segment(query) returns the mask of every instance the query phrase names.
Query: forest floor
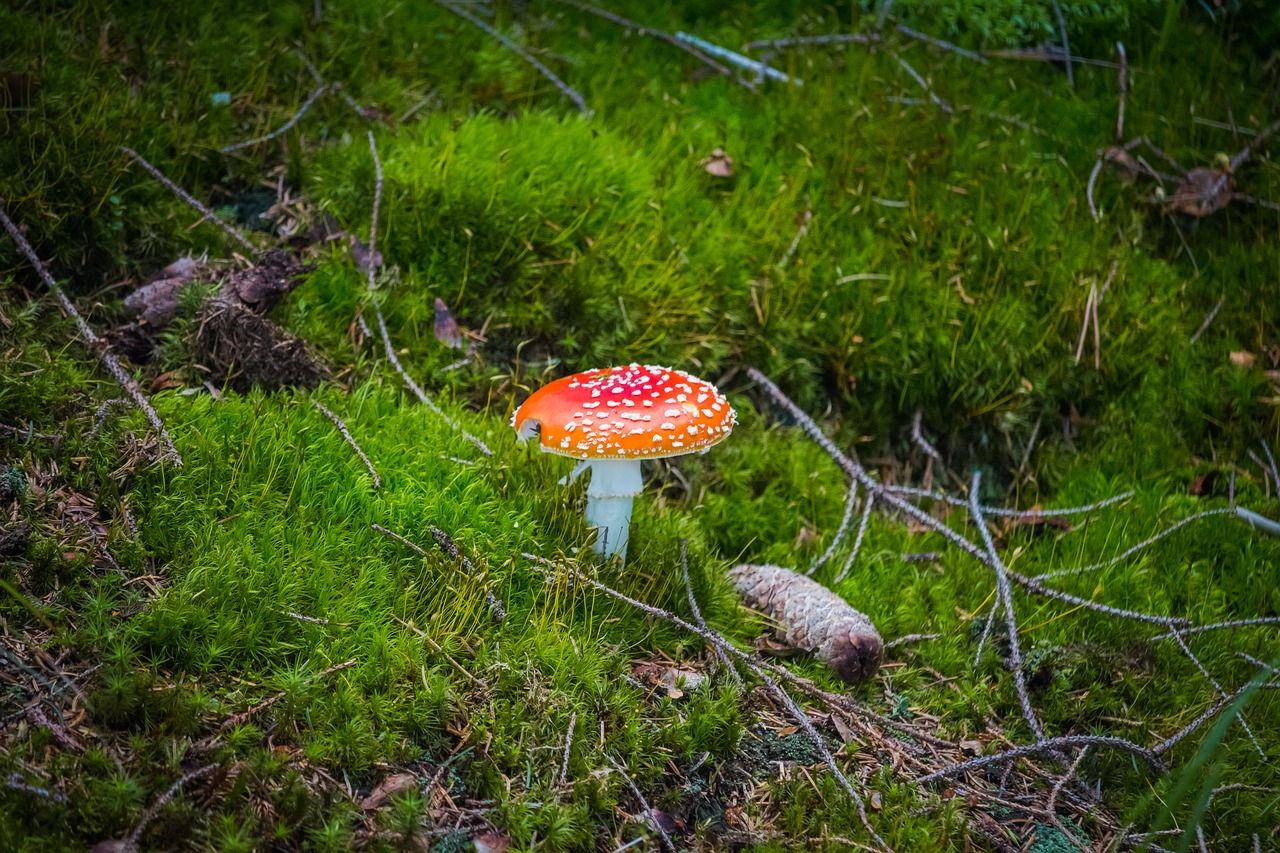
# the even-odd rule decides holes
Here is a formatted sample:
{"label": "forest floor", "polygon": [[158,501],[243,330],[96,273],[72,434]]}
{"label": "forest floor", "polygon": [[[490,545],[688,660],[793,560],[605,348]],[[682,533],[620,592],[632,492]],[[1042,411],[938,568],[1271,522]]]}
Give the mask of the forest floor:
{"label": "forest floor", "polygon": [[[1265,11],[1232,16],[1170,1],[1119,25],[1070,29],[1071,62],[1043,60],[1053,46],[983,56],[918,37],[894,18],[792,4],[610,4],[629,18],[767,60],[780,79],[759,78],[565,2],[445,5],[399,1],[251,4],[6,4],[0,11],[0,200],[14,231],[0,236],[0,849],[633,850],[1276,850],[1280,810],[1280,544],[1280,206],[1280,71]],[[738,412],[733,436],[707,453],[648,465],[625,566],[595,565],[569,460],[517,441],[509,418],[530,391],[576,370],[632,362],[669,365],[717,383]],[[805,570],[870,617],[890,647],[875,679],[849,687],[809,655],[783,657],[766,618],[739,605],[727,572],[743,562]],[[751,42],[857,32],[861,40],[770,46]],[[557,74],[559,87],[474,21],[492,28]],[[203,215],[161,182],[149,166],[212,210]]]}

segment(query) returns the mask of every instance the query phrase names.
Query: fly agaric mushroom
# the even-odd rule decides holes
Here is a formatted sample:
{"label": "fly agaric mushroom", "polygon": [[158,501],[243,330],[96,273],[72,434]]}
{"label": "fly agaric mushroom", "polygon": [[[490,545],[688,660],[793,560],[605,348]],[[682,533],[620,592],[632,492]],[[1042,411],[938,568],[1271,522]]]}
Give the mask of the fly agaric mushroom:
{"label": "fly agaric mushroom", "polygon": [[725,397],[711,384],[678,370],[635,364],[581,372],[553,382],[533,393],[513,414],[512,424],[521,440],[539,435],[541,450],[582,460],[570,477],[589,469],[591,475],[584,518],[589,526],[599,529],[594,549],[607,559],[616,554],[625,559],[633,497],[642,490],[641,460],[671,457],[708,449],[727,437],[735,423],[735,413]]}

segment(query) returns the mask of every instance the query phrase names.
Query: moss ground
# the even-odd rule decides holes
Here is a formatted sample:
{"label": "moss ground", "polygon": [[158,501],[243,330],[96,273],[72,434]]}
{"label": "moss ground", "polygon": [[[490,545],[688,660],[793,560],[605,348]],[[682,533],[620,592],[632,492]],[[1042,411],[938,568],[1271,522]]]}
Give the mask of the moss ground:
{"label": "moss ground", "polygon": [[[40,87],[0,112],[0,198],[97,329],[116,325],[129,287],[185,251],[226,258],[233,247],[117,151],[128,144],[229,218],[271,205],[285,189],[308,216],[367,238],[375,179],[365,132],[372,127],[386,174],[378,247],[391,267],[371,293],[342,241],[305,249],[316,268],[272,317],[326,354],[339,382],[315,392],[206,393],[179,325],[141,372],[186,461],[182,469],[151,464],[144,418],[120,407],[94,432],[97,406],[118,394],[10,242],[0,240],[0,428],[6,529],[29,532],[0,542],[4,655],[0,772],[67,795],[65,802],[12,787],[0,795],[0,849],[59,850],[125,837],[173,781],[210,761],[217,781],[165,804],[139,839],[153,849],[459,849],[477,828],[499,829],[521,850],[612,850],[645,834],[637,802],[602,754],[622,760],[652,805],[681,819],[681,843],[693,848],[842,849],[868,838],[851,805],[805,747],[753,694],[721,681],[666,697],[632,675],[634,661],[702,661],[701,644],[610,600],[543,579],[522,552],[571,559],[588,540],[564,460],[518,445],[506,422],[527,391],[573,370],[630,360],[674,365],[721,383],[741,416],[733,438],[707,455],[649,468],[625,572],[608,577],[630,596],[685,614],[679,541],[688,538],[694,586],[710,623],[746,644],[761,626],[736,604],[723,573],[738,560],[806,567],[831,543],[848,493],[843,476],[743,375],[760,367],[870,467],[899,483],[958,486],[910,440],[915,413],[960,482],[982,470],[989,504],[1070,506],[1136,489],[1134,498],[1056,529],[1008,528],[1000,541],[1008,564],[1026,575],[1095,563],[1199,510],[1240,504],[1277,518],[1280,498],[1251,456],[1280,443],[1280,212],[1241,202],[1197,222],[1162,214],[1149,180],[1129,186],[1108,168],[1098,182],[1099,223],[1084,200],[1090,166],[1116,133],[1116,71],[1078,65],[1074,91],[1050,64],[970,61],[919,43],[890,41],[955,110],[935,109],[888,51],[856,46],[782,51],[772,61],[805,85],[743,88],[665,46],[554,2],[500,6],[496,24],[552,64],[595,110],[586,119],[516,56],[440,6],[391,0],[263,7],[212,0],[202,4],[13,3],[0,10],[0,57]],[[928,632],[855,694],[881,712],[935,719],[945,737],[976,738],[993,719],[1017,742],[1029,738],[998,642],[973,666],[995,579],[936,535],[874,516],[855,570],[834,587],[892,638]],[[1112,60],[1123,37],[1132,69],[1125,137],[1147,135],[1183,166],[1208,165],[1280,115],[1268,14],[1242,2],[1225,15],[1165,2],[1071,32],[1076,53]],[[1218,700],[1191,662],[1149,628],[1019,595],[1033,700],[1050,733],[1118,734],[1148,743],[1177,731]],[[1164,778],[1109,753],[1092,756],[1081,773],[1123,820],[1187,830],[1164,843],[1242,849],[1276,825],[1280,702],[1259,690],[1245,708],[1266,762],[1237,723],[1187,740]],[[1206,621],[1280,616],[1280,544],[1223,515],[1195,523],[1135,556],[1060,586],[1112,605]],[[779,3],[610,6],[648,24],[725,44],[870,26],[858,9]],[[865,774],[877,797],[871,823],[898,850],[963,850],[976,843],[957,800],[885,768]],[[1229,691],[1258,672],[1238,652],[1273,660],[1278,631],[1265,627],[1195,636],[1195,654]],[[378,306],[404,363],[442,406],[495,450],[490,460],[413,398],[352,320]],[[217,149],[281,126],[315,86],[294,45],[379,119],[325,96],[280,138],[225,155]],[[1236,177],[1241,193],[1280,201],[1273,140]],[[440,783],[366,814],[360,799],[392,771]],[[432,334],[436,297],[476,336],[467,366]],[[379,524],[428,546],[432,524],[452,535],[475,570],[431,547],[423,558],[369,526]],[[1116,272],[1097,313],[1100,354],[1074,358],[1090,290]],[[343,417],[382,477],[381,490],[311,398]],[[62,717],[52,728],[31,721],[32,684],[46,684]],[[717,146],[733,156],[734,176],[713,177],[699,164]],[[1045,826],[1031,849],[1071,849],[1061,832]],[[786,664],[835,689],[821,665],[802,656]],[[272,707],[224,730],[222,722],[277,694]],[[1198,810],[1197,791],[1239,782]],[[491,590],[508,612],[497,625],[485,601]],[[832,584],[849,544],[817,576]],[[560,780],[571,716],[577,733]]]}

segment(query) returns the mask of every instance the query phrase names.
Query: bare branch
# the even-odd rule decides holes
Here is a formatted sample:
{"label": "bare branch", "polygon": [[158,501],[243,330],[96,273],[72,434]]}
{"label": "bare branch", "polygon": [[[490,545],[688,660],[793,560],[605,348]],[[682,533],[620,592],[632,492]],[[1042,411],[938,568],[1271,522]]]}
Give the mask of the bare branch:
{"label": "bare branch", "polygon": [[400,375],[405,383],[418,399],[481,451],[486,457],[492,457],[492,450],[481,440],[469,432],[433,402],[410,376],[400,362],[396,355],[387,330],[385,320],[380,309],[375,309],[380,333],[383,340],[385,352],[389,361]]}
{"label": "bare branch", "polygon": [[1157,751],[1147,749],[1127,739],[1109,736],[1070,735],[1043,739],[1035,744],[1013,747],[991,755],[979,757],[934,771],[915,780],[917,785],[991,766],[1004,764],[1026,757],[1053,753],[1067,748],[1093,746],[1124,751],[1142,758],[1157,771],[1164,772],[1168,769],[1161,760]]}
{"label": "bare branch", "polygon": [[1118,75],[1119,91],[1119,101],[1116,130],[1116,139],[1118,144],[1123,141],[1123,132],[1128,85],[1128,70],[1126,49],[1121,41],[1116,42],[1120,63]]}
{"label": "bare branch", "polygon": [[576,711],[571,712],[564,749],[562,765],[560,771],[560,783],[568,782],[568,767],[570,759],[571,751],[577,719]]}
{"label": "bare branch", "polygon": [[829,546],[819,558],[806,570],[805,574],[811,576],[826,563],[842,543],[852,519],[853,511],[856,504],[858,488],[856,484],[851,484],[847,493],[843,516]]}
{"label": "bare branch", "polygon": [[1225,302],[1226,294],[1223,293],[1211,311],[1206,316],[1202,324],[1189,340],[1189,344],[1194,344],[1209,326],[1216,317]]}
{"label": "bare branch", "polygon": [[229,236],[252,254],[257,254],[259,250],[240,232],[172,181],[133,149],[120,145],[121,150],[146,170],[157,180],[187,204],[202,215],[201,221],[211,220]]}
{"label": "bare branch", "polygon": [[[710,629],[702,615],[694,593],[689,572],[687,554],[688,538],[681,538],[681,570],[688,601],[695,624],[700,628],[709,633]],[[712,650],[719,660],[735,685],[742,687],[741,679],[729,658],[718,646],[711,645]]]}
{"label": "bare branch", "polygon": [[977,62],[981,64],[987,64],[986,58],[976,52],[965,49],[946,41],[910,28],[899,23],[895,28],[898,32],[911,38],[919,40]]}
{"label": "bare branch", "polygon": [[184,786],[190,782],[208,775],[218,768],[218,764],[210,764],[190,772],[183,776],[171,785],[156,801],[148,810],[142,819],[135,827],[128,837],[128,843],[136,849],[139,840],[143,831],[155,818],[159,813],[178,793]]}
{"label": "bare branch", "polygon": [[949,103],[937,95],[931,86],[921,74],[895,51],[889,51],[891,55],[898,63],[918,84],[925,91],[931,102],[949,116],[953,113],[953,109]]}
{"label": "bare branch", "polygon": [[0,222],[35,269],[42,280],[58,301],[64,312],[73,319],[81,336],[90,352],[97,355],[136,406],[143,411],[151,425],[159,434],[165,448],[165,457],[177,467],[182,467],[183,460],[162,420],[147,397],[110,348],[93,330],[52,276],[18,227],[10,218],[4,208],[4,202],[0,198]]}
{"label": "bare branch", "polygon": [[1012,593],[1005,566],[997,551],[989,529],[983,517],[978,497],[981,481],[981,471],[974,470],[970,490],[970,513],[996,570],[997,590],[1005,615],[1010,653],[1009,664],[1014,676],[1016,689],[1024,717],[1037,741],[1044,739],[1044,730],[1031,704],[1023,670],[1016,616]]}
{"label": "bare branch", "polygon": [[[833,582],[837,584],[844,580],[852,568],[859,554],[868,526],[870,515],[875,502],[875,493],[869,493],[864,500],[864,508],[855,537],[853,547],[842,569]],[[851,492],[855,487],[856,483],[850,483]]]}
{"label": "bare branch", "polygon": [[649,27],[616,14],[577,0],[553,0],[599,17],[641,34],[667,43],[688,54],[720,74],[732,77],[739,83],[749,88],[754,88],[754,84],[736,75],[732,70],[713,59],[691,45],[678,39],[670,33]]}
{"label": "bare branch", "polygon": [[293,116],[276,130],[263,136],[226,146],[219,150],[223,153],[228,153],[264,142],[270,141],[289,131],[313,105],[316,99],[330,88],[328,84],[323,84],[312,91]]}
{"label": "bare branch", "polygon": [[603,756],[609,763],[622,777],[649,817],[651,826],[658,832],[665,848],[673,853],[678,849],[655,815],[653,810],[623,766],[621,765],[607,753],[603,753]]}
{"label": "bare branch", "polygon": [[1057,20],[1062,41],[1062,49],[1069,86],[1074,90],[1074,77],[1073,66],[1065,20],[1061,10],[1056,0],[1050,0],[1054,12]]}
{"label": "bare branch", "polygon": [[344,422],[335,414],[317,400],[312,398],[313,404],[325,415],[329,418],[339,430],[347,442],[355,451],[363,462],[373,478],[373,487],[375,491],[381,487],[381,479],[367,456],[352,436]]}
{"label": "bare branch", "polygon": [[572,101],[581,112],[590,116],[591,112],[581,94],[567,84],[524,48],[466,10],[444,0],[434,0],[438,5],[462,18],[486,33],[517,54],[554,84],[563,95]]}
{"label": "bare branch", "polygon": [[377,229],[379,212],[384,184],[384,176],[373,133],[370,129],[368,133],[368,141],[375,169],[375,190],[371,218],[368,252],[370,260],[367,266],[367,289],[374,290],[377,265],[373,260],[379,257],[376,252]]}

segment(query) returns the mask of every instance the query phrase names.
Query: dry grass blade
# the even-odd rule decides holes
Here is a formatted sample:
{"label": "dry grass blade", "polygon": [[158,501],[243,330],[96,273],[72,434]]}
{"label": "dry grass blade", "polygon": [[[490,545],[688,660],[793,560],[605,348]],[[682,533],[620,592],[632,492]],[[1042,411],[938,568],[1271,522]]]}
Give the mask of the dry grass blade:
{"label": "dry grass blade", "polygon": [[0,221],[48,288],[58,301],[65,313],[73,319],[86,346],[98,356],[132,401],[142,410],[153,427],[160,436],[165,448],[165,457],[178,467],[182,466],[183,460],[163,422],[148,398],[101,338],[97,335],[54,279],[18,227],[7,214],[3,200],[0,200]]}

